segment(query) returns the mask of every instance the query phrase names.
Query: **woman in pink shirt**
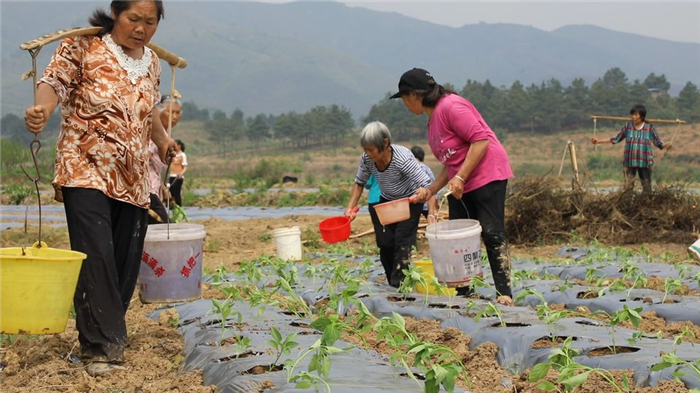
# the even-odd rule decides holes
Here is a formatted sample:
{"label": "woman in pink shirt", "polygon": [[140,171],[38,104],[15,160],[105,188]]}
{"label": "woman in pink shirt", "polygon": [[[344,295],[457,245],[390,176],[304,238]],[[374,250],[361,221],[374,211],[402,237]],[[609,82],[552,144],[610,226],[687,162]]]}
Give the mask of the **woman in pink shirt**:
{"label": "woman in pink shirt", "polygon": [[[434,155],[444,166],[431,186],[418,190],[413,198],[417,201],[425,201],[447,185],[452,194],[448,196],[449,219],[473,218],[478,220],[482,228],[482,234],[498,295],[498,303],[512,305],[512,294],[510,284],[510,260],[504,222],[504,216],[507,179],[513,177],[507,154],[494,133],[471,102],[438,84],[427,70],[415,68],[404,73],[398,85],[400,91],[390,98],[401,98],[408,109],[416,115],[427,114],[429,118],[428,125],[428,142]],[[461,290],[464,295],[468,292]]]}

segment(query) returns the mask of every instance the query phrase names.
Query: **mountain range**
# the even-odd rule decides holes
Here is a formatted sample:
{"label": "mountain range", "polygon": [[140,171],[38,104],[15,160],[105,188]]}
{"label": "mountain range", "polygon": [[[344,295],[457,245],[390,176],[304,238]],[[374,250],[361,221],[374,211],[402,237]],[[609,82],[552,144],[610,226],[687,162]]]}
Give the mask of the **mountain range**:
{"label": "mountain range", "polygon": [[[651,73],[664,74],[671,85],[671,95],[676,93],[689,81],[700,86],[700,44],[682,43],[614,31],[590,25],[566,26],[550,32],[523,25],[482,23],[455,28],[418,20],[396,13],[375,11],[334,2],[295,2],[294,3],[219,2],[166,2],[165,18],[159,26],[154,42],[187,59],[188,68],[176,72],[176,86],[186,101],[192,100],[200,107],[223,109],[227,114],[240,107],[248,116],[263,113],[303,112],[317,105],[339,104],[349,108],[356,118],[364,116],[372,105],[396,90],[397,81],[402,72],[415,66],[430,70],[439,83],[450,83],[460,89],[469,79],[507,86],[518,80],[527,85],[555,78],[566,85],[579,76],[589,85],[611,68],[620,67],[630,80],[643,79]],[[31,102],[31,85],[19,77],[31,67],[30,56],[17,48],[20,43],[53,31],[73,26],[87,26],[87,18],[96,6],[107,7],[109,2],[4,2],[0,4],[2,114],[22,112]],[[39,73],[45,67],[56,43],[42,49],[38,59]],[[163,92],[170,86],[170,71],[164,62]]]}

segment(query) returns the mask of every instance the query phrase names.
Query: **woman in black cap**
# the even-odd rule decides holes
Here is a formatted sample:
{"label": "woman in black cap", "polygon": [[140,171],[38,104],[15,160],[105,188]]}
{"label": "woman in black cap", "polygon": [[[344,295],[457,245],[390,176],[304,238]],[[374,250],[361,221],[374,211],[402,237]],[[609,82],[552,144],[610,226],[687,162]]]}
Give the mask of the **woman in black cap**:
{"label": "woman in black cap", "polygon": [[507,180],[513,176],[506,151],[486,122],[471,102],[438,84],[430,73],[423,69],[415,68],[404,73],[398,85],[400,91],[390,98],[401,98],[408,109],[416,115],[426,113],[428,117],[428,142],[435,157],[443,164],[443,168],[431,186],[419,189],[413,197],[414,201],[426,201],[447,184],[451,193],[448,197],[449,219],[477,218],[482,228],[482,234],[498,295],[498,303],[512,306],[512,294],[510,284],[510,258],[505,230],[504,217]]}

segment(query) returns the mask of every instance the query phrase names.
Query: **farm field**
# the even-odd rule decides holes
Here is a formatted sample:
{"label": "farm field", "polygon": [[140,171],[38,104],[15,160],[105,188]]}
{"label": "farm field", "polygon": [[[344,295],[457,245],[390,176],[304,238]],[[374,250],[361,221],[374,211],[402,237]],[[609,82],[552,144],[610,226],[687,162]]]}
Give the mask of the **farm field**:
{"label": "farm field", "polygon": [[[328,355],[331,363],[329,374],[321,376],[333,391],[346,391],[360,384],[362,391],[421,391],[423,380],[412,381],[400,364],[391,367],[388,355],[405,352],[410,343],[396,344],[379,337],[372,329],[356,334],[358,298],[376,318],[387,318],[380,329],[395,329],[401,314],[407,332],[390,336],[419,343],[434,343],[433,351],[449,348],[449,368],[460,366],[455,391],[496,392],[536,392],[539,382],[530,382],[535,359],[544,364],[553,344],[548,342],[552,326],[559,326],[555,345],[586,352],[583,357],[573,357],[576,363],[595,368],[587,351],[610,346],[609,315],[591,313],[601,309],[594,299],[577,299],[578,292],[599,293],[601,299],[614,299],[613,305],[627,305],[631,311],[642,307],[637,327],[628,319],[615,326],[616,346],[640,348],[644,360],[653,363],[649,353],[661,347],[666,354],[676,350],[685,360],[694,361],[700,353],[691,343],[698,343],[698,321],[681,321],[664,314],[663,308],[698,304],[698,268],[685,255],[687,244],[660,243],[631,245],[624,248],[593,246],[592,253],[576,262],[570,257],[556,256],[563,243],[537,247],[512,246],[515,295],[529,289],[534,291],[518,300],[517,307],[492,306],[489,287],[477,288],[478,295],[469,299],[429,296],[418,293],[396,294],[383,283],[378,262],[366,258],[376,256],[372,235],[329,246],[320,240],[316,228],[321,216],[289,216],[282,219],[257,219],[226,221],[215,218],[203,221],[208,233],[205,243],[204,270],[212,275],[202,300],[151,317],[159,306],[141,303],[136,295],[128,312],[129,344],[126,354],[127,369],[94,378],[87,375],[82,364],[75,362],[77,334],[70,321],[65,333],[52,336],[3,336],[2,391],[31,392],[134,392],[181,391],[194,392],[215,391],[214,383],[223,391],[290,391],[297,382],[318,383],[319,392],[326,388],[308,368],[309,355],[298,364],[291,376],[300,378],[288,383],[286,370],[249,376],[240,372],[259,364],[264,366],[275,360],[270,327],[275,326],[284,339],[296,332],[295,345],[277,360],[295,359],[323,335],[306,325],[325,331],[322,322],[331,317],[354,328],[339,328],[340,341],[328,344],[342,350],[352,344],[359,348]],[[286,264],[271,258],[275,249],[270,234],[275,227],[300,226],[306,256],[299,264]],[[370,360],[381,379],[357,378],[351,383],[343,373],[349,360],[354,366]],[[616,391],[605,376],[593,371],[577,391]],[[503,354],[515,344],[492,339],[499,328],[532,343],[515,345],[526,358]],[[661,380],[657,387],[633,388],[645,392],[680,392],[689,390],[681,383]],[[62,228],[50,228],[45,235],[54,248],[68,248],[67,237]],[[614,382],[621,387],[625,376],[632,387],[634,370],[643,366],[629,364],[624,372],[613,371]],[[557,379],[568,370],[553,364],[543,379],[563,389]],[[2,231],[4,246],[23,241],[20,228]],[[229,322],[222,325],[211,299],[230,306]],[[352,223],[355,234],[371,227],[367,214]],[[297,282],[292,291],[277,290],[279,276]],[[658,262],[669,268],[664,272],[648,268],[634,269],[648,261]],[[592,332],[571,330],[576,321],[590,321]],[[394,390],[373,390],[382,378],[390,380]],[[419,240],[416,259],[429,253],[425,239]],[[241,363],[236,357],[243,352],[261,353]],[[347,273],[332,280],[329,268]],[[566,334],[578,338],[568,344],[561,342]],[[344,313],[338,313],[338,300],[345,299]],[[560,299],[554,296],[572,292],[574,298]],[[548,304],[538,303],[536,293],[541,293]],[[599,359],[630,356],[607,354]],[[301,306],[315,294],[321,298]],[[610,315],[620,311],[602,307]],[[586,337],[599,341],[592,347]],[[680,315],[700,315],[697,310]],[[192,336],[204,341],[195,345]],[[261,302],[251,307],[253,297]],[[268,294],[251,291],[254,287]]]}
{"label": "farm field", "polygon": [[[458,391],[501,392],[575,391],[580,392],[684,392],[698,387],[699,298],[700,270],[685,251],[697,234],[697,155],[693,146],[700,142],[696,125],[680,127],[672,152],[657,161],[654,199],[609,192],[620,185],[619,164],[622,146],[599,146],[597,153],[588,142],[591,130],[546,136],[508,135],[503,139],[516,172],[507,204],[516,307],[495,306],[488,276],[470,298],[426,295],[415,290],[422,274],[413,270],[402,294],[383,284],[373,236],[365,236],[334,246],[321,241],[317,227],[323,216],[292,213],[282,218],[229,221],[215,216],[195,221],[206,228],[203,263],[207,279],[201,300],[162,311],[159,305],[143,304],[135,294],[128,315],[129,342],[125,370],[91,378],[77,356],[77,332],[71,319],[65,332],[47,337],[2,335],[0,388],[13,392],[280,392],[306,388],[321,391],[437,391],[435,384]],[[293,150],[275,144],[254,146],[223,156],[215,154],[215,146],[202,137],[201,124],[190,122],[180,126],[192,168],[186,182],[186,205],[222,209],[232,206],[331,206],[341,214],[361,152],[351,137],[338,146]],[[299,226],[304,244],[305,259],[293,265],[275,259],[274,228]],[[2,220],[12,226],[0,232],[3,247],[25,245],[37,231],[35,213],[30,213],[29,236],[22,232],[24,213],[5,210]],[[584,186],[590,191],[579,200],[571,191],[571,166],[566,156],[561,177],[557,176],[568,139],[576,144]],[[53,248],[70,248],[61,215],[48,209],[42,238]],[[367,213],[352,223],[356,235],[372,227]],[[270,186],[319,189],[311,192],[267,192]],[[419,239],[414,259],[430,255],[426,239]],[[13,172],[3,177],[3,187],[27,181]],[[42,180],[43,204],[52,204],[48,180]],[[278,184],[284,175],[298,176],[298,184]],[[675,127],[661,128],[662,137],[673,135]],[[426,156],[427,165],[439,169],[432,156]],[[254,189],[237,195],[228,189]],[[9,203],[11,194],[3,191],[3,203]],[[19,199],[24,204],[35,204],[31,197]]]}

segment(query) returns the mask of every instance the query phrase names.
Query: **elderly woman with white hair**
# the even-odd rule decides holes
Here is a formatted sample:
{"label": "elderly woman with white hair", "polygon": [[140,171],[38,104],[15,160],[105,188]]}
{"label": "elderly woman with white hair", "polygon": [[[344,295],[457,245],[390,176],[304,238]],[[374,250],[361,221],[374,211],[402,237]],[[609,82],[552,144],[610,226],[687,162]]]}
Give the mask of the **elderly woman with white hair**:
{"label": "elderly woman with white hair", "polygon": [[[428,187],[432,183],[429,177],[420,166],[408,148],[391,143],[391,135],[387,126],[380,122],[373,122],[366,125],[361,134],[360,143],[364,150],[355,179],[345,216],[355,219],[354,207],[356,207],[368,178],[373,174],[379,183],[381,191],[380,203],[411,197],[417,189]],[[403,269],[408,268],[412,245],[415,241],[419,220],[423,207],[423,203],[410,203],[410,219],[389,225],[382,225],[374,209],[370,207],[370,213],[375,231],[376,241],[380,251],[380,259],[385,271],[389,285],[398,287],[404,278]]]}

